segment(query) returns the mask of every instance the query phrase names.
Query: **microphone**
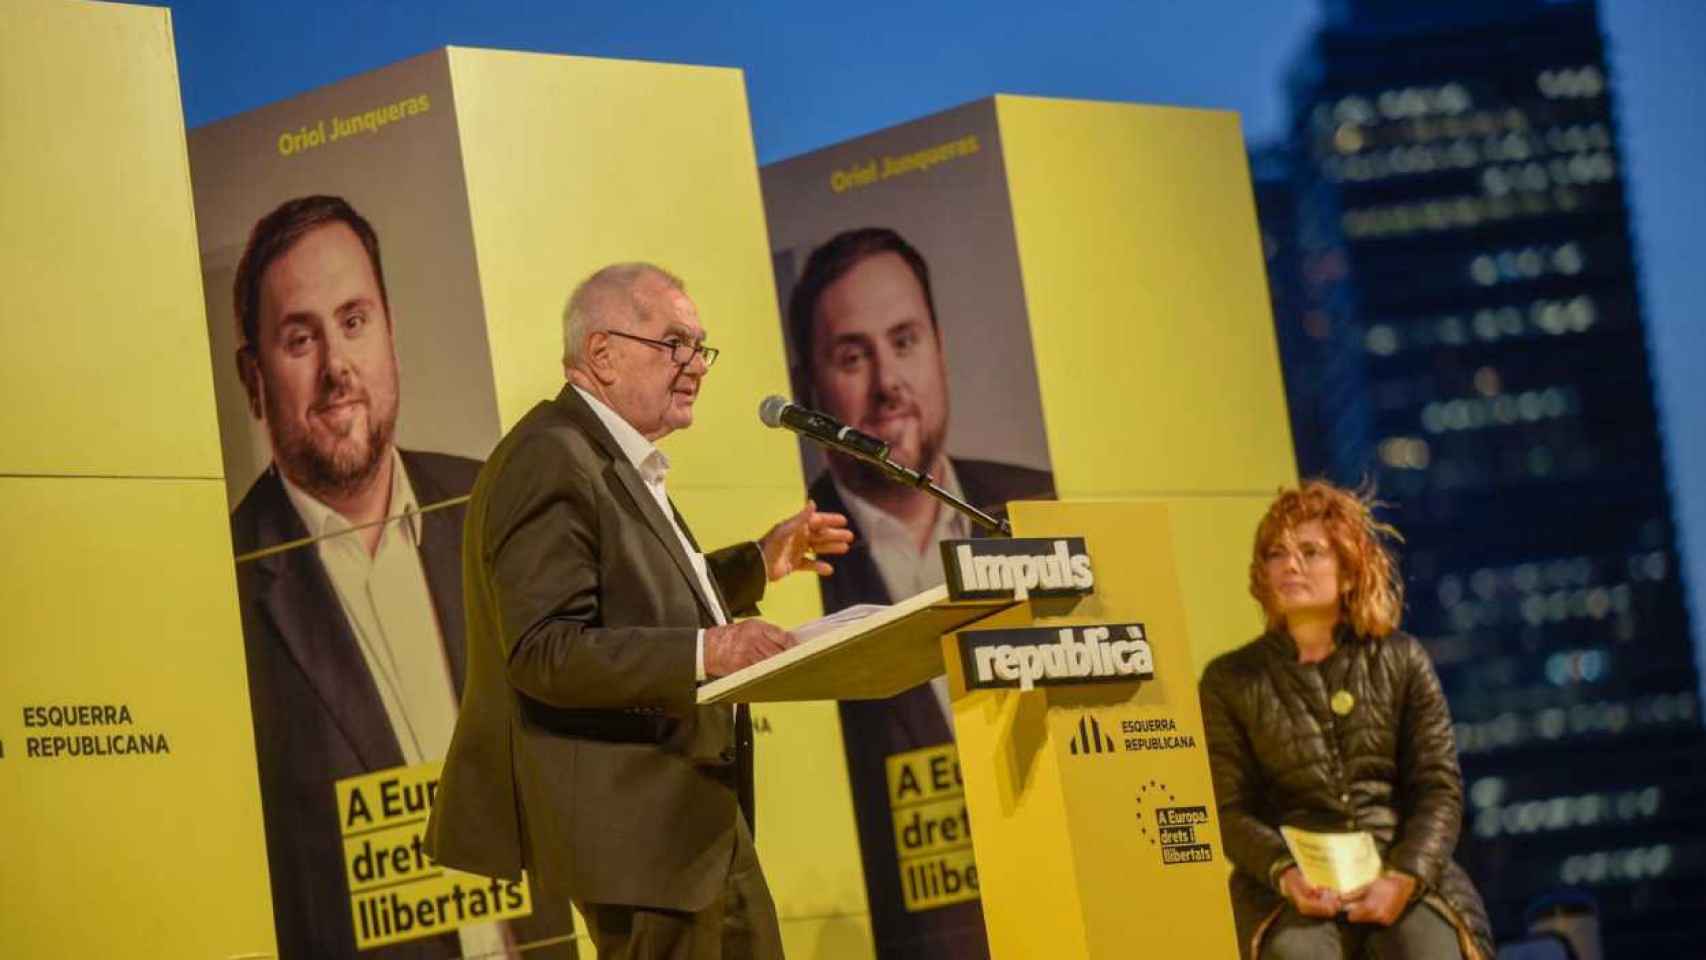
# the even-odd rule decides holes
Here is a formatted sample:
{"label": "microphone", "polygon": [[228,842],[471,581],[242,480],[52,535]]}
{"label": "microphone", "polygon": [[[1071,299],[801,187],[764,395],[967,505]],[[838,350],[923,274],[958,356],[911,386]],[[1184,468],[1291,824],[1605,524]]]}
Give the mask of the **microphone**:
{"label": "microphone", "polygon": [[877,438],[844,425],[828,415],[791,403],[779,395],[770,395],[762,401],[759,408],[759,418],[769,427],[790,429],[830,448],[864,459],[886,464],[889,445]]}
{"label": "microphone", "polygon": [[917,488],[969,517],[973,522],[999,535],[1012,536],[1011,527],[1006,519],[998,519],[940,487],[929,474],[896,463],[888,457],[889,445],[878,438],[846,426],[828,415],[799,406],[778,395],[770,395],[761,402],[759,410],[760,421],[772,428],[787,428],[831,449],[844,453],[874,465],[888,478],[904,485]]}

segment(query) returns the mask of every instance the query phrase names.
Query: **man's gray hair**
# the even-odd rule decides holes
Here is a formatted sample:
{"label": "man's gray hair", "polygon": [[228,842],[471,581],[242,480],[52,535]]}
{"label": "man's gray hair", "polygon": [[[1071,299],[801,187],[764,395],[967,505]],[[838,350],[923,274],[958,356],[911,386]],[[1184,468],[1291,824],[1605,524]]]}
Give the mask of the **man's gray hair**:
{"label": "man's gray hair", "polygon": [[603,267],[578,284],[570,296],[563,314],[563,361],[568,366],[577,362],[589,336],[595,332],[630,327],[632,318],[638,318],[642,308],[634,292],[639,282],[649,276],[658,278],[674,290],[685,293],[684,282],[667,270],[649,262],[623,262]]}

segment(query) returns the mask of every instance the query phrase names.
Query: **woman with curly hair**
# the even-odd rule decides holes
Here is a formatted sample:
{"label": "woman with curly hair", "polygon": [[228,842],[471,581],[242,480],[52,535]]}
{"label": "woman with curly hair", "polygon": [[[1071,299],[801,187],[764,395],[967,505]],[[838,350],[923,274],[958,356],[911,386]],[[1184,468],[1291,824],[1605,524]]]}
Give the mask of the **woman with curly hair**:
{"label": "woman with curly hair", "polygon": [[[1255,640],[1212,661],[1199,686],[1224,849],[1235,870],[1229,882],[1241,947],[1246,960],[1349,957],[1490,960],[1493,953],[1484,904],[1467,876],[1451,858],[1461,827],[1463,790],[1448,708],[1427,653],[1413,637],[1398,631],[1403,587],[1385,541],[1398,533],[1374,518],[1367,498],[1324,482],[1312,481],[1281,493],[1257,526],[1248,589],[1266,613],[1267,630]],[[1363,888],[1341,892],[1312,886],[1302,875],[1279,831],[1281,824],[1317,832],[1368,832],[1383,858],[1383,871]]]}

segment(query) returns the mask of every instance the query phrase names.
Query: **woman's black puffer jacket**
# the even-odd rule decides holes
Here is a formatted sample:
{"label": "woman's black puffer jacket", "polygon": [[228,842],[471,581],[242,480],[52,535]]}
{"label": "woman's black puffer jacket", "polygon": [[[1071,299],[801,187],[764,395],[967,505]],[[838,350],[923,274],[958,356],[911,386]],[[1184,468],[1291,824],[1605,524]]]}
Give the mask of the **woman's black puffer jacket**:
{"label": "woman's black puffer jacket", "polygon": [[1341,626],[1333,654],[1317,664],[1298,664],[1296,646],[1286,632],[1271,632],[1212,661],[1199,686],[1223,844],[1235,871],[1229,883],[1241,948],[1246,958],[1258,957],[1263,933],[1284,905],[1276,880],[1292,861],[1278,828],[1282,824],[1320,832],[1369,831],[1388,866],[1419,878],[1417,894],[1453,923],[1467,960],[1490,960],[1494,952],[1485,906],[1466,873],[1451,858],[1461,828],[1463,789],[1448,708],[1427,652],[1413,637],[1399,632],[1380,639],[1361,638]]}

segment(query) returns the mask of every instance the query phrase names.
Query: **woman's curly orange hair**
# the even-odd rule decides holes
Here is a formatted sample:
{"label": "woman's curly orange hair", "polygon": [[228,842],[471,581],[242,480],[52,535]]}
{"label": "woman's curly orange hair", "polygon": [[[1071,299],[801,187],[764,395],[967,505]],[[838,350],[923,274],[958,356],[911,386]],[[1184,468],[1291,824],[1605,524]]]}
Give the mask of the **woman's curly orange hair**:
{"label": "woman's curly orange hair", "polygon": [[1387,542],[1403,540],[1394,527],[1375,519],[1372,511],[1377,504],[1368,493],[1348,490],[1322,480],[1309,480],[1296,489],[1282,489],[1257,527],[1249,573],[1249,591],[1265,611],[1269,630],[1282,629],[1284,620],[1274,603],[1264,559],[1269,548],[1308,521],[1320,521],[1339,563],[1341,616],[1360,637],[1384,638],[1398,628],[1403,603],[1403,586]]}

